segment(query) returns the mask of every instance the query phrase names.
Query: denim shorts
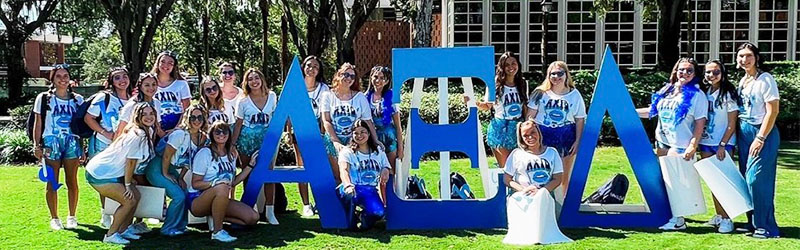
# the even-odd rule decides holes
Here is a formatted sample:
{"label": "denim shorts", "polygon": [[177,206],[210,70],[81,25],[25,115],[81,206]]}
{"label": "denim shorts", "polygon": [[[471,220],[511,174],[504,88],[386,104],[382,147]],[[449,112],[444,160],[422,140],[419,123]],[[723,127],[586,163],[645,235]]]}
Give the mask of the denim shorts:
{"label": "denim shorts", "polygon": [[64,159],[76,159],[82,156],[83,151],[80,145],[80,138],[76,136],[72,135],[65,135],[60,136],[54,135],[48,135],[43,138],[44,147],[49,153],[45,155],[47,159],[56,161]]}
{"label": "denim shorts", "polygon": [[86,179],[89,184],[94,186],[108,184],[112,184],[117,183],[122,184],[124,181],[124,177],[111,178],[105,179],[99,179],[94,177],[87,171],[86,170],[85,175]]}

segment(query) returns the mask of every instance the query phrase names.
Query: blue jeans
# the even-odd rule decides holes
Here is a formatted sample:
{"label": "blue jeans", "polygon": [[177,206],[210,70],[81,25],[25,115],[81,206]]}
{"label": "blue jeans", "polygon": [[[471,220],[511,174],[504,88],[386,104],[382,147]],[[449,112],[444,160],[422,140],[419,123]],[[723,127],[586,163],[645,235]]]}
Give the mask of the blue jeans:
{"label": "blue jeans", "polygon": [[[162,157],[159,156],[152,159],[145,170],[147,180],[154,186],[164,188],[167,196],[171,199],[171,201],[167,209],[166,217],[160,232],[163,234],[168,234],[175,231],[185,231],[188,223],[188,213],[185,200],[187,195],[187,191],[183,189],[176,183],[166,178],[162,173]],[[169,173],[176,180],[182,180],[175,166],[170,166]]]}
{"label": "blue jeans", "polygon": [[[339,185],[337,188],[337,195],[347,211],[347,220],[349,224],[349,228],[354,229],[358,219],[362,223],[361,228],[366,229],[372,227],[375,222],[383,218],[384,214],[384,207],[379,195],[376,187],[364,185],[356,185],[353,193],[349,194],[345,194],[344,185]],[[362,208],[362,212],[360,218],[356,218],[355,213],[356,206]]]}
{"label": "blue jeans", "polygon": [[740,169],[745,169],[745,177],[754,206],[752,218],[752,224],[755,229],[765,229],[770,236],[779,236],[779,230],[774,213],[774,202],[777,160],[780,137],[777,127],[773,127],[770,132],[766,137],[759,155],[751,157],[749,154],[750,146],[754,140],[760,128],[760,125],[753,125],[746,122],[740,122],[740,127],[737,134],[737,138],[739,151],[739,159]]}

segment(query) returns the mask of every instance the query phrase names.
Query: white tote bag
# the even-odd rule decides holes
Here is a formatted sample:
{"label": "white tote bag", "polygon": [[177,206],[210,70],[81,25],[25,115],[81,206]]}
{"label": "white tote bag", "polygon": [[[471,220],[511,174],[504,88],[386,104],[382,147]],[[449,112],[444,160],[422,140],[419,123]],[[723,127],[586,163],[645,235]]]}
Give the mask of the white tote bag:
{"label": "white tote bag", "polygon": [[744,213],[753,209],[753,203],[744,178],[740,173],[738,168],[726,151],[726,157],[721,162],[715,155],[699,161],[693,165],[696,170],[706,183],[721,205],[730,218],[734,218]]}
{"label": "white tote bag", "polygon": [[[153,218],[162,220],[166,217],[164,216],[165,210],[165,189],[157,187],[145,186],[136,186],[136,188],[139,192],[141,196],[135,212],[134,211],[134,216],[138,218]],[[119,206],[119,203],[110,198],[106,198],[103,213],[106,214],[113,215],[116,210]]]}
{"label": "white tote bag", "polygon": [[706,211],[706,207],[699,176],[693,165],[696,160],[687,161],[679,156],[661,156],[659,160],[664,181],[672,213],[674,217],[683,216],[689,216],[699,214],[704,214]]}
{"label": "white tote bag", "polygon": [[573,241],[561,232],[556,221],[555,214],[555,203],[550,193],[545,190],[540,190],[535,196],[529,196],[519,192],[515,193],[507,198],[508,233],[503,240],[504,244],[522,245],[545,244],[551,244],[569,242]]}

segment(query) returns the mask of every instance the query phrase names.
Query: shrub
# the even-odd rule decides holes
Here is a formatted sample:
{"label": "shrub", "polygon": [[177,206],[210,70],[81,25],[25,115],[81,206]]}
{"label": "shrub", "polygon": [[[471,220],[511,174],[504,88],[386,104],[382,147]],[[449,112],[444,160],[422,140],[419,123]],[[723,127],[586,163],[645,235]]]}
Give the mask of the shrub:
{"label": "shrub", "polygon": [[12,124],[13,128],[24,128],[25,124],[30,112],[32,111],[32,104],[30,104],[26,105],[20,106],[10,110],[9,114],[12,118]]}
{"label": "shrub", "polygon": [[0,131],[0,162],[5,163],[30,163],[36,161],[32,151],[32,142],[28,139],[25,130],[15,129],[12,130],[4,130]]}

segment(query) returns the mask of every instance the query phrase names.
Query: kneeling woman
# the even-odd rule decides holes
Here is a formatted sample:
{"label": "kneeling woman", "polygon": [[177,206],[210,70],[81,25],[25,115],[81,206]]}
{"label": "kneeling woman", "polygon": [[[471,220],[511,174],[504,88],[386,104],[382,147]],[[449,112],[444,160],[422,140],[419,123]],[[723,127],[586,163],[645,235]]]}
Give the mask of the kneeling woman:
{"label": "kneeling woman", "polygon": [[[378,144],[374,139],[368,124],[366,120],[357,120],[353,126],[352,138],[347,147],[342,147],[338,157],[338,162],[342,183],[337,189],[338,196],[349,210],[350,221],[350,228],[355,228],[357,221],[361,223],[360,229],[367,229],[384,216],[384,206],[378,192],[378,185],[384,186],[388,180],[390,171],[390,166],[384,150],[378,148]],[[358,219],[355,215],[355,206],[361,207],[362,211]]]}
{"label": "kneeling woman", "polygon": [[241,225],[252,225],[257,223],[259,216],[253,208],[241,202],[229,198],[231,187],[242,181],[249,171],[243,171],[241,175],[234,176],[236,172],[235,167],[236,158],[232,156],[231,145],[230,128],[228,124],[218,120],[209,130],[210,141],[209,146],[200,149],[195,156],[192,166],[193,170],[192,187],[197,190],[202,190],[198,195],[190,195],[188,199],[191,213],[199,217],[211,215],[213,219],[212,233],[211,238],[223,242],[230,242],[237,239],[229,235],[223,228],[222,220]]}
{"label": "kneeling woman", "polygon": [[563,168],[561,157],[556,149],[551,147],[547,147],[542,144],[542,136],[538,126],[532,121],[528,120],[517,125],[517,141],[518,147],[511,152],[505,163],[504,168],[505,176],[504,180],[507,186],[515,192],[520,192],[532,196],[541,190],[552,193],[561,183]]}
{"label": "kneeling woman", "polygon": [[128,239],[138,239],[135,228],[129,226],[131,222],[140,197],[139,193],[135,187],[136,183],[133,178],[134,169],[145,166],[154,154],[152,139],[155,127],[156,117],[156,111],[149,103],[143,102],[135,106],[131,122],[125,127],[121,136],[116,138],[108,148],[92,158],[86,166],[86,180],[102,196],[110,198],[121,204],[114,213],[114,219],[108,231],[104,237],[103,242],[118,244],[125,244],[129,243]]}

